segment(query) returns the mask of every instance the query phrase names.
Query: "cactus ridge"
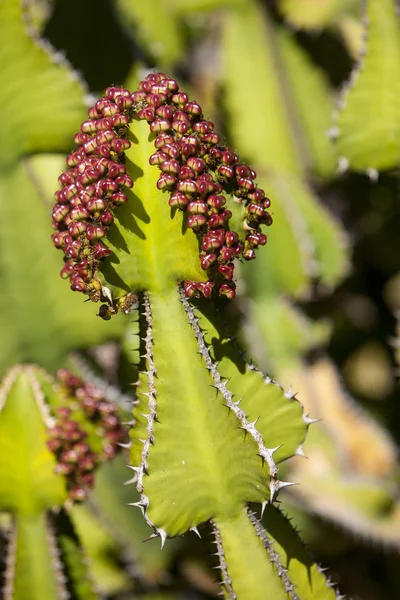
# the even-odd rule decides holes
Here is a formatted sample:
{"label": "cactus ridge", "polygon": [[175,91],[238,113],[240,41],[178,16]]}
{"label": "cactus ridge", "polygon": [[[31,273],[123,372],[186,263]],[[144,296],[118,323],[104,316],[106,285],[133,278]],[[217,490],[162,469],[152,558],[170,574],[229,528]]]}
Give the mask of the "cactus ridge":
{"label": "cactus ridge", "polygon": [[247,512],[249,519],[252,524],[257,535],[261,540],[268,553],[270,561],[275,567],[278,575],[282,581],[286,592],[290,600],[301,600],[295,591],[295,587],[288,577],[288,570],[284,568],[279,559],[278,555],[274,549],[271,541],[270,541],[262,524],[257,518],[255,513],[248,507]]}
{"label": "cactus ridge", "polygon": [[211,522],[215,539],[215,543],[217,547],[217,554],[219,561],[219,566],[215,568],[218,568],[221,570],[222,576],[221,584],[225,590],[228,595],[229,600],[237,600],[237,596],[234,591],[231,578],[229,574],[228,567],[226,560],[220,532],[214,520]]}
{"label": "cactus ridge", "polygon": [[146,359],[147,371],[141,375],[147,375],[148,392],[137,392],[148,397],[148,414],[144,415],[147,420],[147,436],[143,443],[143,448],[141,454],[141,462],[139,466],[134,468],[135,472],[136,487],[140,494],[140,498],[139,502],[131,504],[139,507],[148,525],[155,530],[155,535],[160,535],[163,547],[167,535],[161,528],[157,528],[149,518],[146,510],[149,504],[149,500],[144,491],[143,478],[148,472],[148,462],[147,462],[150,446],[154,444],[153,425],[157,418],[156,391],[155,386],[156,370],[154,362],[152,349],[153,345],[152,320],[150,302],[147,294],[143,293],[143,305],[144,309],[142,315],[145,319],[146,327],[145,336],[142,340],[145,347],[145,354],[141,357]]}
{"label": "cactus ridge", "polygon": [[15,576],[16,552],[17,544],[17,540],[15,518],[13,518],[7,532],[7,541],[5,561],[4,580],[3,592],[4,600],[12,600],[13,594],[13,588]]}

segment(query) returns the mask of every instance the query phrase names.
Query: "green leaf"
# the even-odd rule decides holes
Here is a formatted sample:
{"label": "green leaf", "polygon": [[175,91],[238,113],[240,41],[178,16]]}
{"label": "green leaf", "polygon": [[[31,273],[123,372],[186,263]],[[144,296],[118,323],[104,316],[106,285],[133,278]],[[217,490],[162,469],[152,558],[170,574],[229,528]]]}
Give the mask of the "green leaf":
{"label": "green leaf", "polygon": [[143,121],[134,121],[130,126],[132,146],[126,153],[128,171],[135,182],[134,190],[128,190],[128,202],[115,212],[115,222],[110,228],[107,238],[107,245],[115,253],[104,260],[102,271],[108,285],[116,295],[131,291],[146,290],[162,293],[174,287],[176,283],[186,279],[200,281],[206,280],[206,274],[201,268],[198,256],[199,252],[197,239],[194,233],[186,228],[187,214],[170,208],[166,196],[157,189],[158,169],[149,165],[149,158],[154,151],[153,139],[155,134],[149,134],[148,124]]}
{"label": "green leaf", "polygon": [[106,324],[96,316],[92,306],[84,302],[80,295],[69,292],[67,283],[60,278],[59,272],[63,262],[50,241],[51,232],[50,217],[46,204],[46,190],[55,189],[56,174],[55,170],[59,161],[54,157],[36,160],[34,164],[23,162],[6,173],[0,173],[0,281],[3,289],[0,298],[0,334],[3,342],[0,349],[0,373],[16,361],[35,361],[52,370],[59,367],[68,352],[74,348],[100,342],[116,335],[122,329],[122,322],[118,317],[113,324]]}
{"label": "green leaf", "polygon": [[349,87],[344,93],[342,101],[343,107],[337,118],[337,150],[353,170],[385,170],[398,166],[400,159],[400,27],[395,0],[369,0],[367,4],[366,33],[366,52],[351,78]]}
{"label": "green leaf", "polygon": [[13,512],[24,515],[31,515],[56,505],[61,505],[66,498],[63,478],[54,474],[55,459],[46,446],[46,422],[49,418],[39,386],[35,377],[34,367],[15,367],[4,380],[0,395],[0,510]]}
{"label": "green leaf", "polygon": [[36,39],[31,39],[27,33],[34,31],[33,26],[29,28],[23,18],[23,3],[18,0],[3,0],[0,4],[0,37],[2,41],[0,49],[0,79],[1,83],[0,104],[0,136],[2,140],[0,155],[0,168],[5,169],[10,167],[14,160],[26,154],[43,151],[61,151],[70,147],[71,139],[77,125],[85,117],[84,102],[84,90],[76,75],[54,53],[52,56],[48,46]]}

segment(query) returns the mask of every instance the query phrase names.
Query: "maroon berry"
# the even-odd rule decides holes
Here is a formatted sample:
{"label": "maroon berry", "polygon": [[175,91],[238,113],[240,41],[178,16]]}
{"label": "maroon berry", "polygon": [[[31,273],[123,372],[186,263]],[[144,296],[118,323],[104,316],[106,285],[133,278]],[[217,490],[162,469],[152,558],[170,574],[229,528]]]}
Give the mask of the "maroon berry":
{"label": "maroon berry", "polygon": [[174,175],[178,174],[180,170],[180,166],[178,161],[174,159],[167,159],[160,165],[160,169],[165,173],[169,173]]}
{"label": "maroon berry", "polygon": [[190,228],[196,229],[206,224],[207,220],[206,216],[202,214],[193,214],[188,217],[187,226]]}
{"label": "maroon berry", "polygon": [[233,299],[235,296],[235,288],[233,283],[227,284],[229,283],[222,283],[219,289],[219,295],[221,296],[225,296],[229,299]]}
{"label": "maroon berry", "polygon": [[162,152],[169,156],[170,158],[174,158],[175,159],[179,157],[180,151],[179,145],[176,143],[174,143],[169,142],[164,144],[161,148]]}
{"label": "maroon berry", "polygon": [[153,166],[162,164],[164,161],[168,159],[168,155],[162,151],[158,151],[150,156],[149,163],[149,164]]}
{"label": "maroon berry", "polygon": [[192,156],[188,158],[186,164],[191,168],[197,173],[201,172],[205,169],[206,165],[205,161],[203,159]]}
{"label": "maroon berry", "polygon": [[200,254],[201,267],[203,270],[207,270],[210,266],[216,262],[217,258],[216,254],[212,253],[211,254],[201,255]]}
{"label": "maroon berry", "polygon": [[86,233],[86,238],[90,241],[104,237],[105,237],[106,233],[106,230],[101,226],[97,226],[91,225],[87,228]]}
{"label": "maroon berry", "polygon": [[177,190],[184,193],[185,194],[189,194],[189,195],[197,193],[197,189],[195,181],[190,179],[186,179],[186,180],[179,181],[177,186]]}
{"label": "maroon berry", "polygon": [[189,198],[182,193],[177,191],[172,194],[169,200],[169,205],[172,207],[177,207],[181,209],[183,209],[190,203]]}
{"label": "maroon berry", "polygon": [[159,178],[157,182],[157,188],[161,190],[172,190],[175,186],[177,180],[174,176],[169,174],[163,173]]}
{"label": "maroon berry", "polygon": [[95,259],[99,260],[103,258],[112,254],[111,250],[101,242],[99,241],[97,242],[96,242],[94,255]]}
{"label": "maroon berry", "polygon": [[71,222],[68,226],[68,230],[70,234],[73,238],[76,238],[86,231],[87,225],[87,224],[81,221],[77,221],[75,222]]}
{"label": "maroon berry", "polygon": [[218,267],[218,271],[224,278],[228,280],[232,280],[233,277],[234,267],[233,263],[229,263],[227,264],[223,264]]}
{"label": "maroon berry", "polygon": [[119,186],[123,188],[127,188],[131,189],[134,185],[133,181],[128,175],[124,174],[119,176],[115,179],[115,181]]}
{"label": "maroon berry", "polygon": [[187,207],[187,211],[191,214],[200,214],[204,215],[207,214],[208,210],[207,206],[203,201],[199,200],[195,200],[195,201],[190,202],[188,206]]}
{"label": "maroon berry", "polygon": [[121,205],[127,202],[127,196],[122,192],[116,192],[110,196],[110,201],[117,206]]}
{"label": "maroon berry", "polygon": [[180,169],[179,174],[178,176],[180,180],[191,179],[195,178],[195,172],[189,166],[185,165],[183,165]]}

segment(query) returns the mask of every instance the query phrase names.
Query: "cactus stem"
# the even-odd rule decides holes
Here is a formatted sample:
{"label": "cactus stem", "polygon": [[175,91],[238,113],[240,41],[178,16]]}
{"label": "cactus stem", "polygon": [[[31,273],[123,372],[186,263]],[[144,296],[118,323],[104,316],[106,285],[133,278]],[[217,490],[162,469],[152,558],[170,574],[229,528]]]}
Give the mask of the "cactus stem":
{"label": "cactus stem", "polygon": [[229,575],[228,568],[226,561],[220,532],[216,525],[214,521],[212,521],[213,532],[215,537],[215,543],[217,546],[217,555],[219,559],[219,564],[217,568],[221,569],[223,576],[222,585],[224,586],[230,600],[237,600],[237,596],[234,590],[232,585],[232,581]]}
{"label": "cactus stem", "polygon": [[[268,553],[271,563],[273,563],[276,569],[278,575],[281,579],[284,585],[285,590],[290,600],[299,600],[299,598],[295,591],[294,586],[289,579],[287,574],[288,570],[283,567],[279,560],[279,557],[275,551],[271,542],[268,538],[266,531],[254,513],[248,507],[247,512],[248,516],[254,528],[257,535],[261,540]],[[264,502],[263,504],[265,509]]]}
{"label": "cactus stem", "polygon": [[193,330],[199,347],[200,352],[205,362],[206,367],[213,379],[214,385],[222,395],[225,401],[225,405],[231,409],[240,423],[240,428],[245,431],[245,435],[249,433],[258,446],[259,454],[268,464],[271,478],[270,484],[271,496],[276,496],[275,490],[279,489],[275,484],[278,471],[270,450],[265,446],[262,436],[255,427],[255,423],[250,423],[247,419],[245,412],[238,407],[238,403],[233,400],[233,394],[226,388],[227,380],[223,381],[213,362],[208,348],[204,340],[204,336],[197,322],[192,305],[189,302],[182,287],[180,287],[180,297],[181,301]]}

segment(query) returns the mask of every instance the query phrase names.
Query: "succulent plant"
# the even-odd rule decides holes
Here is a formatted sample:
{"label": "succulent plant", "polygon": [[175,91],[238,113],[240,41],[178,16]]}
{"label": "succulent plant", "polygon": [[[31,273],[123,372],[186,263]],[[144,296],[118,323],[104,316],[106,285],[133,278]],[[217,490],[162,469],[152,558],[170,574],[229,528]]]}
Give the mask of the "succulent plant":
{"label": "succulent plant", "polygon": [[[255,182],[256,173],[219,139],[212,123],[204,119],[200,105],[179,89],[177,82],[161,73],[150,73],[133,93],[113,86],[88,112],[89,117],[74,138],[78,148],[67,156],[68,169],[58,178],[62,188],[55,195],[53,243],[64,252],[65,263],[60,276],[70,279],[71,290],[86,293],[91,301],[103,301],[98,314],[106,320],[119,310],[127,314],[138,312],[138,349],[131,352],[132,361],[138,365],[137,400],[131,432],[131,468],[140,499],[134,502],[164,546],[166,538],[180,535],[210,520],[214,530],[223,578],[223,591],[228,598],[265,598],[266,591],[296,598],[297,573],[289,574],[270,548],[270,541],[259,520],[245,507],[251,502],[259,502],[263,509],[276,501],[279,490],[291,484],[279,480],[277,464],[296,453],[302,454],[301,444],[312,420],[305,416],[299,403],[253,365],[246,362],[229,333],[223,317],[224,300],[235,297],[234,259],[253,260],[257,247],[267,242],[261,226],[271,224],[270,201]],[[248,548],[245,562],[238,548],[243,544]],[[257,564],[250,579],[246,565]],[[335,592],[324,585],[327,597]]]}

